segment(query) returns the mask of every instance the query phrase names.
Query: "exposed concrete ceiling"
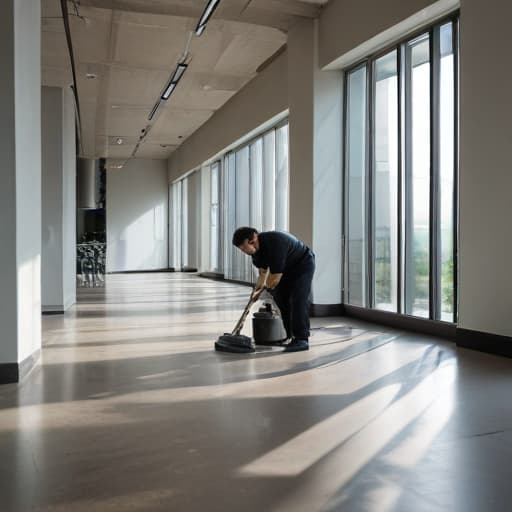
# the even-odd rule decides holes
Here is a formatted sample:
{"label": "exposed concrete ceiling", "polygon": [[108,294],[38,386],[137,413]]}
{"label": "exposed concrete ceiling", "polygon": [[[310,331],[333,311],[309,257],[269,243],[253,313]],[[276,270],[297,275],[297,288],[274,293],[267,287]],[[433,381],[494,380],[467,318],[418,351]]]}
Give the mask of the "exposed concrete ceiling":
{"label": "exposed concrete ceiling", "polygon": [[[102,157],[122,160],[130,157],[144,129],[148,128],[148,116],[170,75],[188,47],[189,67],[169,101],[161,106],[136,154],[145,158],[166,158],[219,108],[256,75],[257,69],[286,43],[288,30],[301,18],[315,18],[327,0],[222,0],[201,37],[191,35],[208,0],[68,0],[71,32],[76,64],[78,93],[80,101],[82,136],[82,156],[94,158]],[[42,0],[42,71],[43,85],[66,87],[73,83],[59,0]]]}

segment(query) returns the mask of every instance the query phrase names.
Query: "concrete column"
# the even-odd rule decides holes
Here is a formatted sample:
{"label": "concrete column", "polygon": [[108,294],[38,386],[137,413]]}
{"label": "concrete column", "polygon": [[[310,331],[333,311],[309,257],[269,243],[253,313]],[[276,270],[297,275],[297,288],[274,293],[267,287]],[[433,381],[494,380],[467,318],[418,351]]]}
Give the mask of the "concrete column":
{"label": "concrete column", "polygon": [[41,231],[41,130],[40,15],[40,1],[3,0],[0,7],[0,113],[0,153],[2,157],[0,164],[0,273],[1,281],[0,298],[0,382],[16,382],[32,367],[41,346],[41,291],[40,287]]}
{"label": "concrete column", "polygon": [[510,234],[512,176],[510,158],[512,104],[510,100],[512,85],[512,71],[509,65],[512,36],[509,19],[512,15],[512,4],[503,0],[490,0],[484,3],[477,0],[461,0],[460,67],[460,191],[459,290],[459,328],[512,337],[511,306],[512,276],[511,268],[512,238]]}
{"label": "concrete column", "polygon": [[342,73],[335,71],[321,71],[318,62],[318,23],[310,19],[297,25],[290,34],[288,45],[289,60],[288,64],[290,141],[290,231],[308,243],[316,254],[317,268],[313,284],[313,304],[318,305],[337,305],[341,303],[342,272],[342,169],[341,161],[342,89]]}
{"label": "concrete column", "polygon": [[42,239],[41,276],[42,308],[43,312],[63,312],[76,302],[76,164],[74,103],[71,90],[54,87],[42,87]]}

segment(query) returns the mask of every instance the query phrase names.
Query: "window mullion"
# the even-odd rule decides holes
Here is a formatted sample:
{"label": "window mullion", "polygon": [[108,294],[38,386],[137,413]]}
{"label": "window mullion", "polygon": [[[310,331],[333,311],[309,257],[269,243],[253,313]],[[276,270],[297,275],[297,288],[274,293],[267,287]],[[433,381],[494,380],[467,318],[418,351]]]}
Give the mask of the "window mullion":
{"label": "window mullion", "polygon": [[432,73],[430,77],[431,113],[430,136],[431,140],[430,151],[430,263],[430,310],[429,314],[431,319],[440,319],[441,305],[441,275],[440,228],[441,208],[439,179],[440,167],[440,151],[439,144],[440,122],[440,36],[439,25],[430,31],[430,57]]}
{"label": "window mullion", "polygon": [[403,45],[399,45],[397,49],[397,75],[398,81],[397,85],[398,123],[398,146],[397,150],[398,160],[397,180],[398,184],[397,211],[397,308],[397,313],[402,313],[404,309],[403,285],[404,281],[403,263],[404,259],[403,250],[403,204],[404,162],[405,160],[403,152],[405,147],[404,134],[404,73],[405,69],[403,55]]}
{"label": "window mullion", "polygon": [[341,139],[343,153],[342,164],[342,196],[343,200],[342,211],[342,224],[343,228],[342,243],[342,251],[343,263],[342,272],[343,278],[342,283],[341,298],[342,304],[348,304],[348,296],[349,290],[347,289],[349,281],[349,255],[347,239],[348,235],[348,202],[349,198],[348,189],[348,173],[349,167],[347,162],[348,154],[348,139],[349,133],[348,118],[347,111],[348,113],[349,73],[345,71],[343,75],[343,124],[342,141]]}
{"label": "window mullion", "polygon": [[403,295],[404,299],[403,308],[403,313],[408,313],[412,308],[411,295],[412,297],[412,288],[411,277],[408,271],[408,266],[409,256],[412,250],[411,246],[413,238],[412,221],[412,112],[411,48],[405,45],[404,65],[405,63],[404,78],[404,143],[405,141],[404,154],[403,193],[403,229],[402,233],[404,242],[402,251],[403,257],[403,274],[404,278]]}
{"label": "window mullion", "polygon": [[458,181],[459,171],[459,72],[459,20],[457,19],[453,24],[453,30],[452,34],[453,40],[454,62],[454,122],[453,126],[454,130],[454,176],[453,199],[454,208],[453,209],[453,321],[457,323],[458,313],[458,251],[459,229]]}
{"label": "window mullion", "polygon": [[374,293],[374,285],[373,281],[375,273],[374,268],[374,221],[373,217],[374,213],[375,194],[374,187],[374,164],[373,164],[375,152],[374,145],[374,101],[375,103],[374,71],[375,61],[373,60],[367,64],[367,103],[366,107],[367,115],[366,152],[366,186],[367,190],[366,195],[366,236],[368,241],[367,245],[366,264],[366,307],[372,308],[375,306]]}

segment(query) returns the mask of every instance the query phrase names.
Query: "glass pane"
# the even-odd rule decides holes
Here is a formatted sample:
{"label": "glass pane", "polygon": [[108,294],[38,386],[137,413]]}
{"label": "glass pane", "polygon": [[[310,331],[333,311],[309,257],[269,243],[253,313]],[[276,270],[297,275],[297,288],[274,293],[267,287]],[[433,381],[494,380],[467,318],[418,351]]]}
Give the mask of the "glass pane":
{"label": "glass pane", "polygon": [[398,93],[397,54],[396,50],[375,61],[375,65],[374,146],[374,259],[373,267],[374,301],[374,308],[391,311],[397,311],[398,247]]}
{"label": "glass pane", "polygon": [[276,146],[275,142],[276,138],[275,131],[273,130],[264,136],[263,143],[263,222],[262,231],[275,230],[276,199],[275,195],[276,191]]}
{"label": "glass pane", "polygon": [[[249,191],[250,181],[249,158],[249,147],[247,146],[236,152],[235,161],[236,159],[236,194],[235,198],[236,204],[236,227],[250,226],[250,211],[249,207],[250,195]],[[234,261],[234,269],[235,279],[245,281],[251,281],[252,271],[250,267],[251,263],[250,258],[237,249]]]}
{"label": "glass pane", "polygon": [[219,270],[218,251],[219,246],[218,231],[218,205],[212,205],[211,210],[211,226],[210,239],[211,243],[210,264],[211,270],[215,272]]}
{"label": "glass pane", "polygon": [[224,188],[224,224],[225,228],[224,239],[224,276],[229,279],[234,279],[234,259],[237,249],[232,246],[232,237],[236,227],[235,181],[235,155],[232,153],[225,157]]}
{"label": "glass pane", "polygon": [[289,223],[288,218],[289,204],[288,206],[289,190],[289,143],[288,124],[276,129],[276,170],[275,193],[276,210],[275,217],[275,229],[280,230],[288,230]]}
{"label": "glass pane", "polygon": [[215,162],[211,167],[211,204],[218,204],[219,200],[219,163]]}
{"label": "glass pane", "polygon": [[216,272],[220,270],[219,252],[220,240],[220,233],[219,210],[218,206],[219,200],[219,189],[220,167],[219,161],[211,165],[211,182],[210,193],[211,197],[210,226],[210,266],[211,270]]}
{"label": "glass pane", "polygon": [[172,266],[177,270],[181,269],[181,233],[182,221],[181,217],[182,211],[182,190],[181,192],[182,183],[181,181],[173,184],[173,203],[172,208],[173,220],[172,224],[173,228],[172,241]]}
{"label": "glass pane", "polygon": [[455,114],[454,93],[454,66],[453,27],[451,22],[440,27],[440,47],[441,51],[440,70],[440,125],[439,130],[440,186],[440,227],[441,285],[440,295],[441,299],[441,320],[454,322],[454,240],[453,236],[454,230],[454,176],[455,172],[454,165],[454,118]]}
{"label": "glass pane", "polygon": [[423,317],[429,317],[429,300],[430,250],[429,246],[430,232],[429,226],[430,210],[430,73],[429,40],[427,35],[407,44],[408,59],[407,72],[409,90],[406,116],[409,122],[407,127],[408,149],[406,175],[406,249],[405,253],[406,277],[406,287],[405,294],[407,314]]}
{"label": "glass pane", "polygon": [[348,77],[347,129],[347,150],[346,154],[348,207],[347,212],[347,235],[348,277],[346,301],[351,305],[366,306],[366,258],[367,252],[366,187],[367,172],[366,167],[366,98],[367,94],[366,79],[366,67],[362,67],[350,73]]}
{"label": "glass pane", "polygon": [[181,268],[187,267],[189,263],[188,262],[188,251],[189,241],[188,234],[189,236],[188,227],[189,222],[188,207],[188,192],[189,178],[182,179],[182,213],[181,217],[182,221],[181,234]]}
{"label": "glass pane", "polygon": [[263,139],[260,138],[250,145],[250,225],[260,231],[262,231],[263,223]]}

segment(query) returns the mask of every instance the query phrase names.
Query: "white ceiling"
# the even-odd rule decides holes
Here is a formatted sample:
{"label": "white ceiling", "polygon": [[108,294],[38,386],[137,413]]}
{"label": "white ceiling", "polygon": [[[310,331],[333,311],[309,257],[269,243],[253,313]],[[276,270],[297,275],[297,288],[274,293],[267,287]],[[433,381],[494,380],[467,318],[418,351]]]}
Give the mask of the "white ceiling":
{"label": "white ceiling", "polygon": [[[257,74],[257,69],[286,43],[288,29],[301,18],[315,18],[327,0],[222,0],[201,37],[191,35],[208,0],[68,0],[71,32],[76,64],[78,94],[80,102],[82,137],[82,156],[93,158],[128,159],[132,153],[143,130],[149,126],[148,116],[173,70],[185,51],[190,37],[188,52],[189,67],[169,101],[161,106],[136,154],[143,158],[166,158],[232,96]],[[42,0],[42,73],[43,85],[66,87],[73,83],[59,0]],[[90,73],[97,78],[86,78]],[[122,144],[116,142],[120,137]]]}

